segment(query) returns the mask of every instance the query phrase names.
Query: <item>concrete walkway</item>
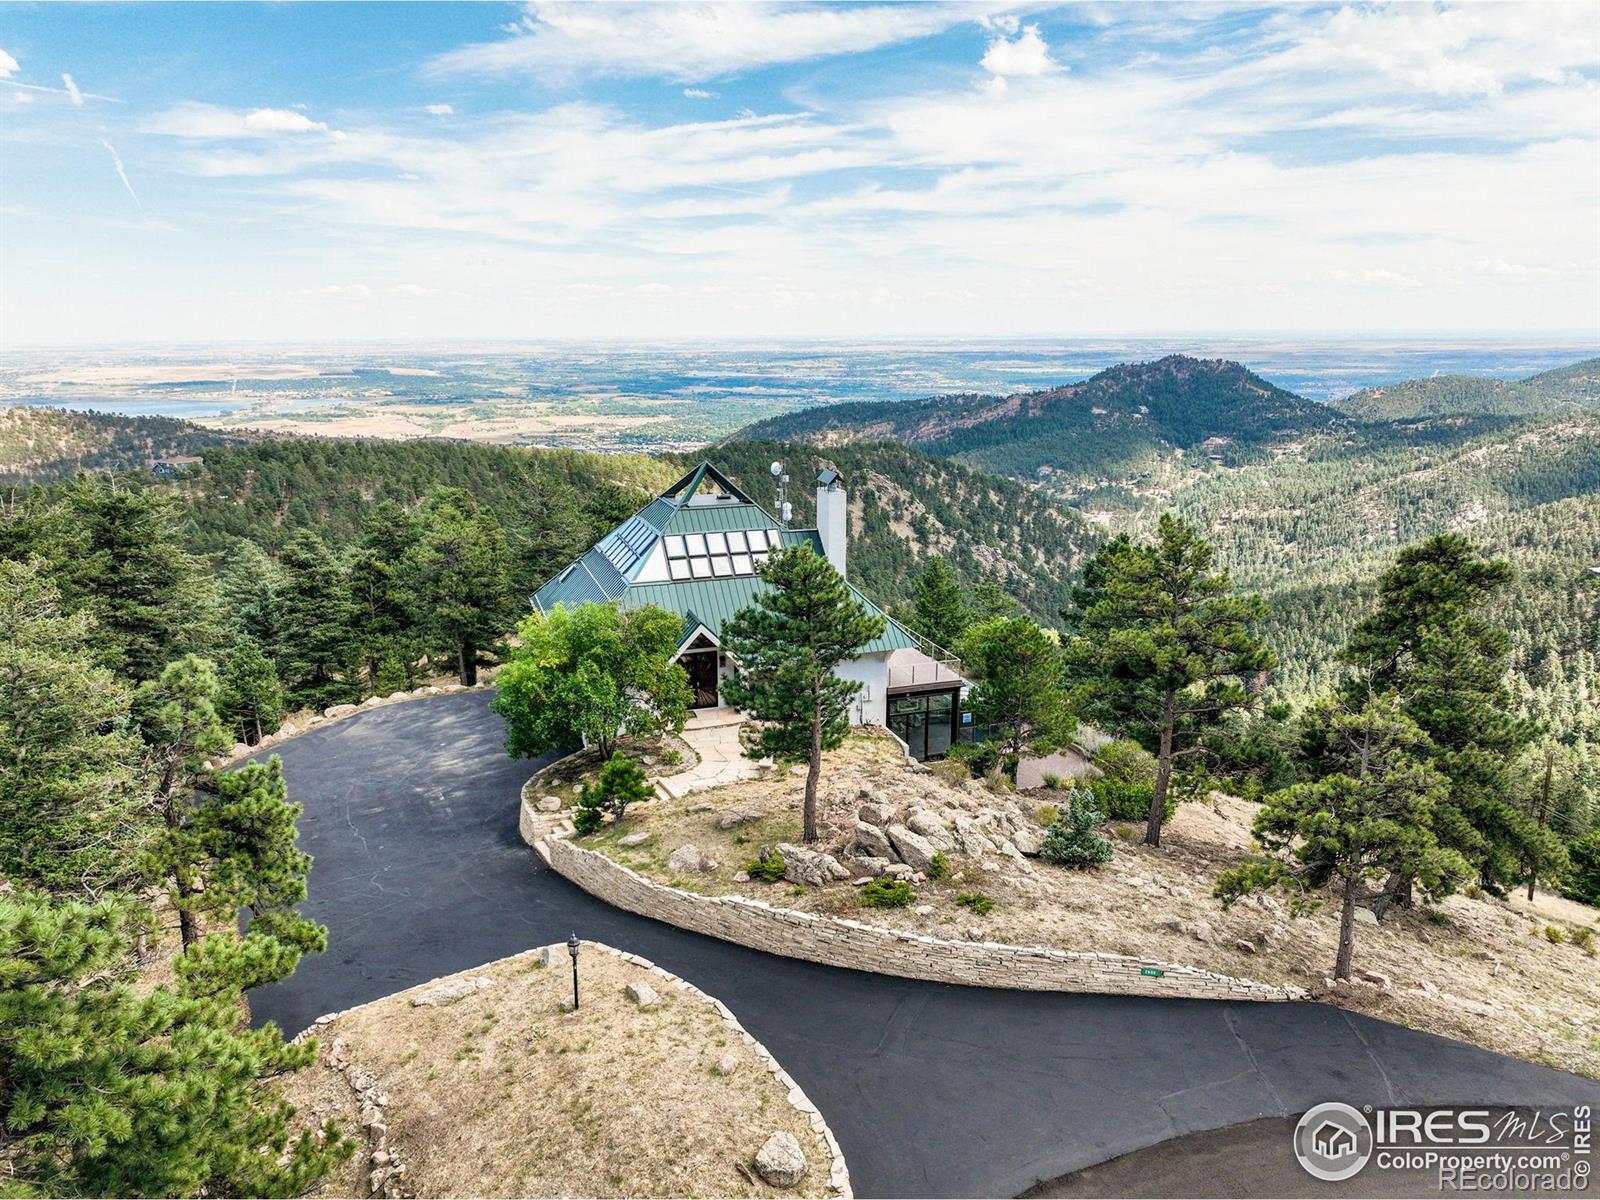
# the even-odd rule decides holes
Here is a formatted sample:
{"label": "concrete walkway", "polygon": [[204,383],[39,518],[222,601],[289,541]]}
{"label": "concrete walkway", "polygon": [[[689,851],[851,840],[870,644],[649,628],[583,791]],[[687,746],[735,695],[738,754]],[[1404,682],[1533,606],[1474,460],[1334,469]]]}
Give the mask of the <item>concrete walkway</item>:
{"label": "concrete walkway", "polygon": [[691,793],[757,777],[771,764],[770,758],[757,762],[745,757],[739,735],[745,718],[738,710],[727,707],[695,710],[680,736],[699,757],[696,765],[675,775],[657,780],[657,786],[666,798],[676,799]]}

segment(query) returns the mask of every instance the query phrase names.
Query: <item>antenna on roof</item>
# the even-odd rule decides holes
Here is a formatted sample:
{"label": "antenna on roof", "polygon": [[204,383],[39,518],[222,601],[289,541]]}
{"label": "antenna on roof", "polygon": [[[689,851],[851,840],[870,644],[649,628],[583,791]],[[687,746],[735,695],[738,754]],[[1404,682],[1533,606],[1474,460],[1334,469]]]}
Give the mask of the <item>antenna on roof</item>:
{"label": "antenna on roof", "polygon": [[780,524],[786,529],[792,516],[791,506],[787,499],[787,486],[790,481],[790,477],[784,470],[782,463],[774,460],[770,465],[770,472],[777,484],[777,505]]}

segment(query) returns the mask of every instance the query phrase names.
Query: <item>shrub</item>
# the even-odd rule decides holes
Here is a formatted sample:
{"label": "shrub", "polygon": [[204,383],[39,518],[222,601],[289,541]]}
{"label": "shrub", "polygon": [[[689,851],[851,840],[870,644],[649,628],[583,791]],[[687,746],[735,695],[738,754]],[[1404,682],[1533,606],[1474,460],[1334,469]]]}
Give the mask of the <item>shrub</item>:
{"label": "shrub", "polygon": [[681,764],[683,760],[681,752],[675,749],[669,749],[661,755],[661,762],[667,766],[677,766]]}
{"label": "shrub", "polygon": [[772,848],[768,847],[763,849],[758,857],[746,865],[745,870],[751,879],[769,882],[775,882],[783,878],[786,868],[786,863],[781,854]]}
{"label": "shrub", "polygon": [[1053,773],[1047,773],[1043,775],[1043,781],[1046,787],[1053,789],[1059,789],[1066,785],[1064,780],[1060,775]]}
{"label": "shrub", "polygon": [[574,827],[581,835],[599,830],[605,815],[610,815],[615,821],[622,818],[629,804],[643,801],[651,796],[651,789],[642,765],[618,751],[604,764],[596,778],[581,787],[574,817]]}
{"label": "shrub", "polygon": [[956,904],[969,910],[980,917],[988,914],[994,909],[994,903],[992,899],[984,895],[976,893],[962,892],[956,898]]}
{"label": "shrub", "polygon": [[1547,925],[1544,930],[1544,935],[1547,941],[1554,945],[1558,945],[1566,942],[1566,936],[1563,930],[1556,926],[1552,925]]}
{"label": "shrub", "polygon": [[947,856],[943,851],[936,851],[932,857],[926,873],[929,878],[935,880],[942,879],[949,875],[951,869],[951,865]]}
{"label": "shrub", "polygon": [[909,883],[898,879],[878,878],[860,888],[860,899],[863,906],[879,908],[907,907],[916,900],[916,893]]}
{"label": "shrub", "polygon": [[581,806],[574,810],[573,821],[575,831],[580,835],[592,834],[600,829],[603,823],[602,811],[597,807]]}
{"label": "shrub", "polygon": [[960,764],[967,769],[971,777],[981,778],[989,774],[995,766],[1000,756],[1000,747],[994,742],[973,743],[965,742],[955,742],[947,750],[946,761]]}
{"label": "shrub", "polygon": [[1040,849],[1040,857],[1054,864],[1081,869],[1096,866],[1109,861],[1113,854],[1112,842],[1095,830],[1106,819],[1092,792],[1075,789],[1069,796],[1068,812],[1047,830]]}
{"label": "shrub", "polygon": [[1577,927],[1570,932],[1570,940],[1572,944],[1590,956],[1594,956],[1595,952],[1594,947],[1595,935],[1594,930],[1588,927]]}
{"label": "shrub", "polygon": [[[1093,760],[1103,775],[1093,785],[1095,796],[1111,820],[1147,821],[1154,792],[1155,761],[1152,755],[1132,741],[1121,739],[1107,744]],[[1171,819],[1176,807],[1175,789],[1169,788],[1163,819]]]}
{"label": "shrub", "polygon": [[1040,824],[1047,828],[1060,819],[1061,814],[1059,808],[1053,804],[1043,804],[1037,809],[1036,816]]}

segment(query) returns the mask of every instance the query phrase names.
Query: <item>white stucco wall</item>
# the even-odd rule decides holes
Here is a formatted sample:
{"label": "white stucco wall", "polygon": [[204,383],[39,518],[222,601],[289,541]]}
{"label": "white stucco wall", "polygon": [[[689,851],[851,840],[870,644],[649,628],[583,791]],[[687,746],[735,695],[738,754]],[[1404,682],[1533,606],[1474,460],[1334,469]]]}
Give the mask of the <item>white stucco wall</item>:
{"label": "white stucco wall", "polygon": [[865,686],[852,706],[852,724],[884,724],[886,719],[886,693],[888,682],[888,653],[884,652],[864,656],[841,664],[834,670],[838,678],[861,681]]}

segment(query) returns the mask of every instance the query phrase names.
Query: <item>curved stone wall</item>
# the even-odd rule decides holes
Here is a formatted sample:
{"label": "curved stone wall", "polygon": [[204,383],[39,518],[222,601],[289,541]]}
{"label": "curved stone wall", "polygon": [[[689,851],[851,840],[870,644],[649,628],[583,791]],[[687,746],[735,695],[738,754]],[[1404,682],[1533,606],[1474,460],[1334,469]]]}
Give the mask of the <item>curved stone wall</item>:
{"label": "curved stone wall", "polygon": [[1303,989],[1265,984],[1182,965],[1122,955],[1069,951],[986,942],[957,942],[784,908],[740,896],[709,897],[685,892],[647,879],[602,854],[573,845],[561,829],[536,838],[535,849],[551,869],[613,906],[696,932],[769,953],[863,971],[962,985],[1046,991],[1128,994],[1158,997],[1275,1001],[1307,999]]}

